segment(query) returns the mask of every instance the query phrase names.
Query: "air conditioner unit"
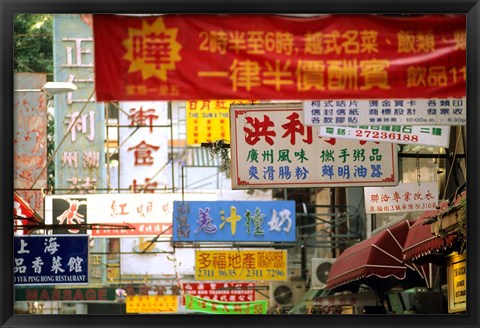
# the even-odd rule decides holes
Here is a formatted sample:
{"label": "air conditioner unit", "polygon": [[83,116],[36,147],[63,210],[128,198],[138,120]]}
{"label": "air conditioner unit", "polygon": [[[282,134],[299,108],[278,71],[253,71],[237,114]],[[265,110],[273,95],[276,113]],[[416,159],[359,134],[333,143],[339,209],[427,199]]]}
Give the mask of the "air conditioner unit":
{"label": "air conditioner unit", "polygon": [[311,277],[311,289],[320,289],[325,288],[329,272],[332,265],[335,259],[331,258],[312,258]]}
{"label": "air conditioner unit", "polygon": [[302,297],[305,292],[305,281],[288,281],[284,282],[274,282],[270,283],[270,307],[279,307],[283,308],[288,307],[292,307],[300,301]]}

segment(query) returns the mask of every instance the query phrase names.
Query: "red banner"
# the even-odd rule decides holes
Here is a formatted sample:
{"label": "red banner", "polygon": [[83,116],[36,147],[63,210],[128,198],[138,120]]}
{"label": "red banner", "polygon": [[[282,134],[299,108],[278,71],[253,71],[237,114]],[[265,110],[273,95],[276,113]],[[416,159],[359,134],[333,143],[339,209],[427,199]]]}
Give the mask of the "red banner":
{"label": "red banner", "polygon": [[333,99],[402,98],[406,96],[413,98],[464,97],[466,93],[466,15],[433,15],[391,16],[357,15],[326,15],[309,18],[268,15],[169,15],[150,17],[132,17],[116,15],[94,15],[95,73],[97,101],[129,100],[247,99]]}

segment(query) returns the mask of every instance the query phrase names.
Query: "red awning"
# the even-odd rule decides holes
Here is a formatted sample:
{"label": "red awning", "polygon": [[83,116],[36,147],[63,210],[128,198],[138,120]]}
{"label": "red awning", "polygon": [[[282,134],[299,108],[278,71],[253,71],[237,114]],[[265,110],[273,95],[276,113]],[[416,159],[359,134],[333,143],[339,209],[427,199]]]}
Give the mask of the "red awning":
{"label": "red awning", "polygon": [[401,258],[404,244],[409,229],[411,225],[410,221],[405,220],[345,250],[332,265],[327,281],[326,289],[331,289],[343,284],[371,276],[376,276],[382,278],[393,276],[399,279],[405,278],[406,268]]}
{"label": "red awning", "polygon": [[[458,236],[455,234],[450,234],[445,237],[447,238],[442,238],[433,234],[430,224],[424,224],[425,221],[433,217],[437,216],[437,210],[425,212],[418,218],[412,226],[407,236],[404,246],[404,250],[402,256],[402,260],[405,262],[409,262],[418,258],[429,254],[435,251],[451,245]],[[444,210],[448,208],[448,202],[445,201],[439,204],[440,209]],[[462,197],[466,197],[464,193]],[[458,203],[459,199],[455,202]]]}

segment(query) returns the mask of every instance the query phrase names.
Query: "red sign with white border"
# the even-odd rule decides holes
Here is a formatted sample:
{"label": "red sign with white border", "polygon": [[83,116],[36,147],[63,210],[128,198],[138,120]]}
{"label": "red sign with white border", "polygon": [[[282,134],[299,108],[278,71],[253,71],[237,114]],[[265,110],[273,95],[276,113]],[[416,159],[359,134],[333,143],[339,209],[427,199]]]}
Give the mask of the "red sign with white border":
{"label": "red sign with white border", "polygon": [[[184,283],[183,288],[185,292],[193,296],[198,296],[205,299],[228,302],[246,302],[255,300],[255,283],[228,283],[208,282],[206,283]],[[182,305],[185,305],[185,297],[182,297]]]}

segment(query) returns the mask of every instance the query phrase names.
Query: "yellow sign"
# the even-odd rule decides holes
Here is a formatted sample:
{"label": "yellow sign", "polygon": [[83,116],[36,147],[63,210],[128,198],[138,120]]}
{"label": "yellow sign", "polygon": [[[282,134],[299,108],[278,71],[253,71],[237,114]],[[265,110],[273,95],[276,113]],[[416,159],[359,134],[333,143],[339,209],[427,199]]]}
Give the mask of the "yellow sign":
{"label": "yellow sign", "polygon": [[126,296],[126,313],[165,313],[178,312],[178,296],[170,295],[136,295],[132,296]]}
{"label": "yellow sign", "polygon": [[285,281],[287,277],[287,254],[286,250],[255,250],[243,251],[212,250],[204,251],[197,250],[195,262],[195,280],[231,280],[254,281]]}
{"label": "yellow sign", "polygon": [[466,256],[462,254],[456,254],[450,258],[450,262],[448,268],[448,309],[449,313],[460,312],[466,311],[467,276],[466,273]]}
{"label": "yellow sign", "polygon": [[189,145],[200,144],[203,142],[213,142],[219,140],[230,140],[229,115],[229,109],[231,104],[240,104],[251,103],[251,101],[243,100],[189,100],[186,104],[186,120],[187,142]]}

